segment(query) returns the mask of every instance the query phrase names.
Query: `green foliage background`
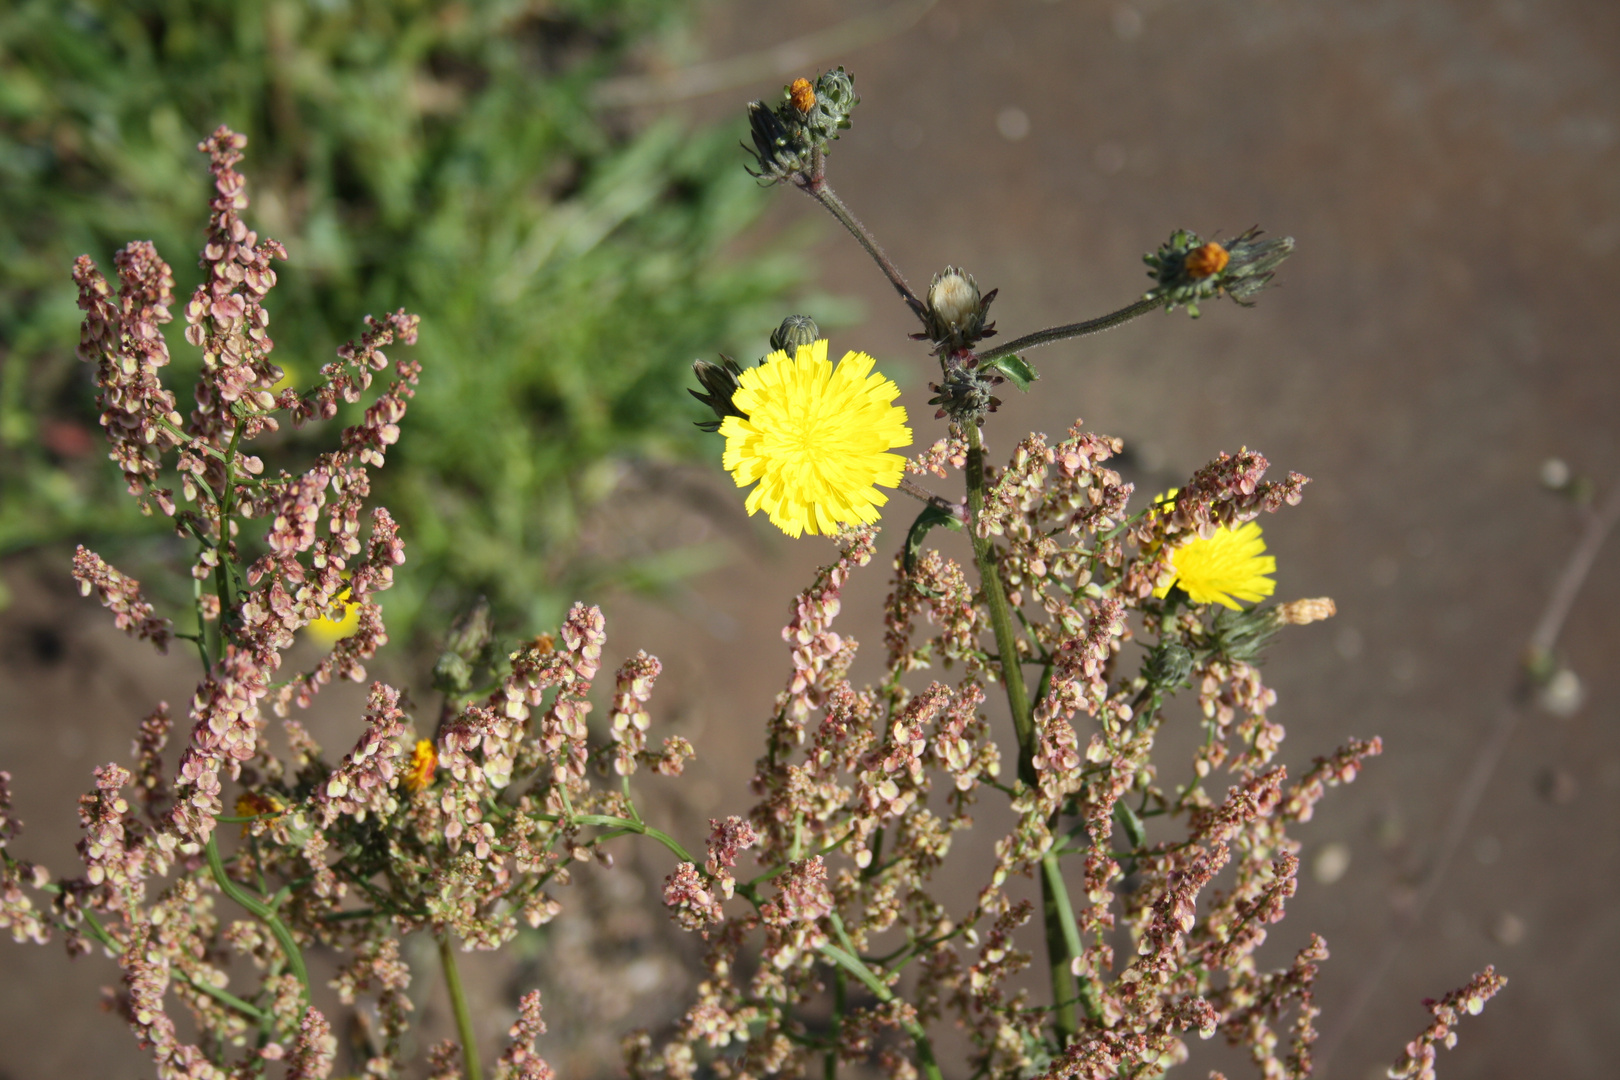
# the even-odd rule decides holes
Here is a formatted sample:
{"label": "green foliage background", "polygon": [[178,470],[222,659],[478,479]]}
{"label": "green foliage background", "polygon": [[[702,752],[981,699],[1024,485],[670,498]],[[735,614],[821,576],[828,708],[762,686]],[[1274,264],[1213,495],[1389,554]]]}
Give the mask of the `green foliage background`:
{"label": "green foliage background", "polygon": [[[688,6],[676,0],[562,0],[520,3],[398,0],[16,0],[0,10],[0,554],[80,538],[139,560],[166,550],[164,519],[140,519],[104,457],[87,366],[74,359],[79,314],[68,272],[74,255],[89,252],[109,273],[112,252],[132,239],[153,239],[189,296],[211,188],[196,141],[223,122],[248,135],[249,222],[290,249],[270,305],[277,360],[299,384],[360,329],[360,316],[403,306],[422,315],[423,384],[401,442],[378,477],[382,499],[404,522],[410,562],[386,604],[396,636],[417,622],[424,605],[450,604],[481,590],[507,615],[534,626],[551,622],[577,586],[605,572],[574,544],[582,514],[611,488],[618,461],[676,456],[696,446],[695,407],[684,395],[691,359],[740,340],[756,350],[784,311],[774,301],[799,279],[800,265],[788,252],[738,261],[720,250],[762,207],[762,195],[743,171],[736,130],[691,133],[665,122],[635,132],[590,108],[591,90],[635,45],[668,30]],[[336,435],[325,425],[271,447],[266,464],[294,468]],[[184,400],[195,355],[172,323],[173,384]],[[667,558],[659,565],[616,569],[646,579],[681,567]]]}

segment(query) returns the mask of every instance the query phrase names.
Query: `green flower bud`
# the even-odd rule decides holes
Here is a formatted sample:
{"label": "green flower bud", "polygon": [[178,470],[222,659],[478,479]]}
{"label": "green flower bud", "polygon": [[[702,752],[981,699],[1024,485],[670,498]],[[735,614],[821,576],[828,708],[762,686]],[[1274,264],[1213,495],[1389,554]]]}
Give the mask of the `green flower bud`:
{"label": "green flower bud", "polygon": [[821,336],[817,325],[811,317],[804,315],[789,315],[771,335],[770,342],[773,351],[783,351],[793,356],[799,346],[813,344]]}

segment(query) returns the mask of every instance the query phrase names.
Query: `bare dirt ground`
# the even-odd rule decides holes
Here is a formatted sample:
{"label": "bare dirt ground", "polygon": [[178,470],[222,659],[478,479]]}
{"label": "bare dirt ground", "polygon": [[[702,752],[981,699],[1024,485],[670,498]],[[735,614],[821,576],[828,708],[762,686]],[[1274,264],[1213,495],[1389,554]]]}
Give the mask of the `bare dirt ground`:
{"label": "bare dirt ground", "polygon": [[[1043,380],[997,415],[991,445],[1004,450],[1026,429],[1061,433],[1077,417],[1133,447],[1132,479],[1166,487],[1218,453],[1247,445],[1314,479],[1303,505],[1264,521],[1283,597],[1333,595],[1339,618],[1280,639],[1266,668],[1288,736],[1282,756],[1295,771],[1351,736],[1383,735],[1386,750],[1302,832],[1308,875],[1267,948],[1280,959],[1318,930],[1333,950],[1318,987],[1331,1058],[1318,1075],[1357,1080],[1377,1075],[1427,1019],[1420,1005],[1493,962],[1512,982],[1440,1064],[1447,1077],[1611,1077],[1620,1054],[1620,686],[1620,541],[1603,551],[1572,611],[1558,653],[1581,678],[1585,701],[1566,719],[1514,703],[1521,652],[1583,524],[1582,510],[1538,486],[1543,461],[1557,456],[1604,493],[1620,479],[1620,373],[1611,325],[1620,272],[1620,8],[1606,0],[1141,0],[941,0],[914,29],[831,59],[855,70],[863,103],[831,159],[832,181],[917,284],[948,262],[1003,290],[993,313],[1007,334],[1112,310],[1142,288],[1140,256],[1179,226],[1231,235],[1254,223],[1298,238],[1299,250],[1255,311],[1214,303],[1196,323],[1180,312],[1032,354]],[[708,815],[743,811],[761,717],[786,668],[777,632],[792,594],[831,550],[824,541],[787,542],[725,514],[648,510],[644,499],[625,519],[734,537],[735,560],[668,604],[616,597],[609,604],[610,661],[643,646],[666,661],[654,718],[694,738],[705,765],[660,811],[693,835]],[[158,667],[65,590],[66,558],[7,565],[17,600],[0,623],[0,767],[11,769],[30,856],[70,867],[73,807],[93,764],[125,756],[132,726],[157,696],[183,702],[193,677],[184,657]],[[0,943],[0,1073],[12,1079],[149,1074],[119,1022],[90,1008],[111,965]],[[479,975],[480,1017],[493,1046],[522,979],[586,988],[623,976],[621,1000],[586,991],[553,1034],[574,1050],[561,1075],[591,1075],[611,1043],[570,1029],[594,1016],[627,1027],[680,1007],[672,944],[628,885],[608,900],[625,910],[612,969],[593,962],[582,930],[524,964]],[[771,219],[778,228],[818,227],[823,289],[868,300],[866,317],[833,333],[834,346],[867,349],[900,379],[923,443],[937,436],[921,402],[928,367],[878,273],[808,200],[783,190]],[[741,54],[869,11],[859,2],[760,2],[715,7],[694,58]],[[1429,903],[1413,916],[1481,747],[1509,732],[1481,803]],[[875,645],[884,575],[876,568],[845,597],[846,630]],[[776,77],[674,107],[709,119],[781,86]],[[1217,1047],[1197,1047],[1188,1075],[1248,1073]],[[442,1026],[444,1009],[428,994],[424,1019]]]}

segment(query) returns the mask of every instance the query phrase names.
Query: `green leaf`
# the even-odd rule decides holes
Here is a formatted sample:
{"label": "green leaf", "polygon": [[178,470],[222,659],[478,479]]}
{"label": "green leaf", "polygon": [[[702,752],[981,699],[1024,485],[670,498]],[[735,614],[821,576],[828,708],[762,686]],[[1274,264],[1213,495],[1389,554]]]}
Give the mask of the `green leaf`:
{"label": "green leaf", "polygon": [[913,573],[923,540],[931,528],[940,525],[960,531],[963,524],[952,512],[930,503],[922,511],[911,526],[906,539],[904,557],[905,572],[908,576]]}
{"label": "green leaf", "polygon": [[1027,392],[1031,384],[1040,377],[1032,366],[1020,356],[1008,355],[991,360],[985,364],[986,368],[1004,376],[1018,387],[1020,391]]}

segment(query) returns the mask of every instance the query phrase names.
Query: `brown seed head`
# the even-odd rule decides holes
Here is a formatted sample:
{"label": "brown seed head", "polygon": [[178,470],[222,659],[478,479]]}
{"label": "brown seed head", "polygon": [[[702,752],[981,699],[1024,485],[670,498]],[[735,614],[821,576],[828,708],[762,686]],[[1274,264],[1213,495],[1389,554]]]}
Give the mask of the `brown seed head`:
{"label": "brown seed head", "polygon": [[1230,260],[1229,252],[1218,243],[1209,242],[1189,252],[1185,257],[1184,266],[1188,275],[1194,279],[1204,279],[1220,272],[1226,268]]}
{"label": "brown seed head", "polygon": [[789,89],[789,99],[794,108],[802,114],[807,114],[814,105],[816,98],[811,82],[805,78],[801,77],[794,80]]}

